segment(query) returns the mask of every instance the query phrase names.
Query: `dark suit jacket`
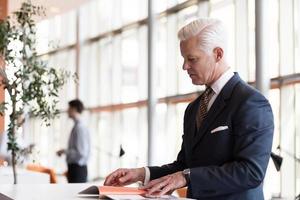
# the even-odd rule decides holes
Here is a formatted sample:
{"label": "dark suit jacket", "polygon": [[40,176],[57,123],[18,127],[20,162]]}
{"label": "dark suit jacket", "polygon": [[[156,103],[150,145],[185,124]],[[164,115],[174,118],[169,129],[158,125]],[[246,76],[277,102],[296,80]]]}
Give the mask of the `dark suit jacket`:
{"label": "dark suit jacket", "polygon": [[[176,161],[170,164],[159,167],[150,167],[150,180],[188,168],[191,170],[190,177],[190,182],[188,186],[188,197],[192,198],[210,200],[264,200],[263,193],[262,184],[270,157],[274,127],[272,110],[269,103],[264,96],[241,80],[236,73],[226,84],[221,91],[210,109],[198,132],[196,131],[195,118],[199,105],[200,97],[188,105],[184,118],[184,130],[182,146]],[[210,131],[220,126],[228,126],[228,129],[212,133]]]}

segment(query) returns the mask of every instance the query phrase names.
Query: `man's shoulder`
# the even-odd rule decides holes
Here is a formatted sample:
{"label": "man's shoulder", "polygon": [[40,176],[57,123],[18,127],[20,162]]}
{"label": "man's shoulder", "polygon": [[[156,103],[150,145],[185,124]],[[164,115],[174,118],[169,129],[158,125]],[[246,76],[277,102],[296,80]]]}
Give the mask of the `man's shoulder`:
{"label": "man's shoulder", "polygon": [[189,114],[194,111],[195,108],[197,108],[199,101],[200,96],[199,95],[196,99],[189,103],[185,110],[185,115]]}
{"label": "man's shoulder", "polygon": [[235,85],[232,94],[228,102],[228,105],[231,107],[236,108],[240,108],[240,106],[253,107],[260,105],[269,105],[270,103],[262,93],[252,86],[242,81]]}
{"label": "man's shoulder", "polygon": [[76,124],[76,129],[80,131],[88,132],[88,129],[86,125],[84,124],[86,123],[84,123],[81,121]]}
{"label": "man's shoulder", "polygon": [[258,90],[252,86],[248,84],[243,81],[240,81],[236,86],[234,89],[233,93],[235,98],[242,99],[240,100],[251,98],[249,97],[254,97],[262,99],[265,99],[264,95]]}

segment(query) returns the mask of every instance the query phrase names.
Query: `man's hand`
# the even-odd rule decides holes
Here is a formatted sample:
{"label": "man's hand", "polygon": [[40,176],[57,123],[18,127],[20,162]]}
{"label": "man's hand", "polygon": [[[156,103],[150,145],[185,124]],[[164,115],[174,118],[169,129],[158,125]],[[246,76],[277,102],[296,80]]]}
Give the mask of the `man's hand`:
{"label": "man's hand", "polygon": [[59,156],[61,156],[61,155],[66,153],[67,152],[63,149],[60,150],[55,153]]}
{"label": "man's hand", "polygon": [[123,186],[128,185],[134,183],[138,181],[144,181],[145,177],[145,169],[143,168],[125,169],[121,169],[118,169],[107,176],[105,180],[104,185],[109,186]]}
{"label": "man's hand", "polygon": [[146,185],[140,188],[140,189],[144,189],[148,190],[146,196],[151,197],[159,197],[165,194],[170,194],[175,190],[179,188],[181,188],[187,185],[187,183],[182,171],[180,171],[169,175],[165,176],[151,181]]}

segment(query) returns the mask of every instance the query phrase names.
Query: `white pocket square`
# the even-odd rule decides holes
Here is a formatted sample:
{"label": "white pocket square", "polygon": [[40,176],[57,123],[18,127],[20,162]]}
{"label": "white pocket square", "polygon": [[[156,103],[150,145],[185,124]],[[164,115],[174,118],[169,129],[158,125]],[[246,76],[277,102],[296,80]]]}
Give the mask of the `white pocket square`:
{"label": "white pocket square", "polygon": [[216,128],[212,130],[211,129],[211,133],[219,132],[220,131],[228,129],[228,126],[220,126]]}

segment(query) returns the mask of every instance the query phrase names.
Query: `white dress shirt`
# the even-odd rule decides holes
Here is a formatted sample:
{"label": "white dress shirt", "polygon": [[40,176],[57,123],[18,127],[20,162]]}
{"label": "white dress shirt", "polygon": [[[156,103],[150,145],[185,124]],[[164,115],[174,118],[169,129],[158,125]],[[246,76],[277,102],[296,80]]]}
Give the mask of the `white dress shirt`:
{"label": "white dress shirt", "polygon": [[228,70],[221,75],[219,79],[212,84],[211,87],[214,92],[214,94],[210,100],[208,104],[207,111],[209,110],[217,97],[223,88],[230,79],[234,76],[234,72],[229,68]]}
{"label": "white dress shirt", "polygon": [[87,165],[90,153],[90,136],[89,131],[85,125],[81,122],[82,121],[78,119],[74,121],[76,122],[75,123],[70,135],[68,144],[68,148],[66,152],[66,159],[68,164],[77,164],[81,166]]}
{"label": "white dress shirt", "polygon": [[[214,94],[210,100],[208,104],[207,111],[209,110],[219,94],[228,81],[234,76],[234,73],[230,68],[222,74],[217,81],[214,82],[211,86],[211,87],[214,92]],[[144,185],[146,185],[150,180],[150,171],[148,167],[144,167],[145,169],[145,174]]]}

